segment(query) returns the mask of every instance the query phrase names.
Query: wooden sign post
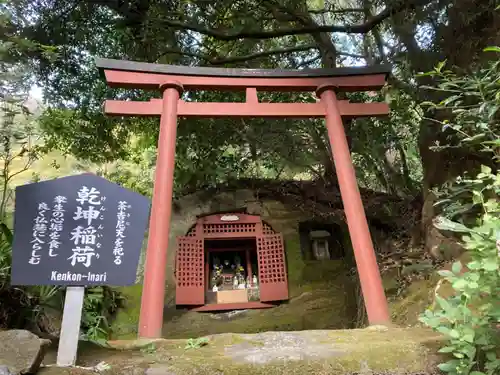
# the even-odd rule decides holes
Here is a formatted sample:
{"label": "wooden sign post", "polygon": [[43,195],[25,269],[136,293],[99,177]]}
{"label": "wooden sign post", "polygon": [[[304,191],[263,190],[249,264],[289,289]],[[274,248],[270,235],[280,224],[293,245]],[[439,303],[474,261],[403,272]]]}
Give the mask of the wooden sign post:
{"label": "wooden sign post", "polygon": [[66,292],[57,359],[58,366],[75,366],[79,339],[85,287],[110,285],[115,286],[134,285],[148,218],[150,204],[149,199],[92,174],[83,174],[16,187],[16,193],[12,270],[12,285],[57,285],[66,287]]}
{"label": "wooden sign post", "polygon": [[57,365],[63,367],[74,366],[76,362],[78,345],[79,338],[83,304],[85,291],[85,287],[67,287],[66,292],[61,328],[58,350],[57,357]]}

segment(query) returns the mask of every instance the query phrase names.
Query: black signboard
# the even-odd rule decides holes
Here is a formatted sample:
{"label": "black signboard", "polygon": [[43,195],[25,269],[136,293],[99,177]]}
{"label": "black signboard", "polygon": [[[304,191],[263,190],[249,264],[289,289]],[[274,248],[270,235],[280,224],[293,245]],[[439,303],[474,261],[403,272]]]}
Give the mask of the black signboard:
{"label": "black signboard", "polygon": [[75,286],[98,285],[110,285],[121,286],[134,284],[149,213],[150,203],[149,199],[95,175],[87,173],[20,186],[16,188],[15,214],[12,271],[12,285],[70,285]]}

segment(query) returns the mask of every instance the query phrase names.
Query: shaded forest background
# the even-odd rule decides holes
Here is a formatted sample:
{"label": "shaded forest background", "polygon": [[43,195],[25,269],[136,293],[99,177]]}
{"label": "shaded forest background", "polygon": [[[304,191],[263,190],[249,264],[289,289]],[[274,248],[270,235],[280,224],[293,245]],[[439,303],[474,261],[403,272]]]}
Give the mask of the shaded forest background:
{"label": "shaded forest background", "polygon": [[[461,92],[460,76],[476,72],[498,60],[498,51],[488,47],[500,45],[500,12],[494,0],[275,0],[267,1],[141,0],[121,1],[14,0],[0,2],[0,31],[2,123],[3,195],[0,211],[4,225],[9,227],[13,186],[23,182],[91,169],[144,194],[151,194],[159,124],[156,119],[108,118],[101,111],[105,98],[148,100],[159,93],[109,89],[95,68],[94,57],[101,57],[180,65],[278,69],[306,69],[389,63],[393,66],[393,75],[381,93],[347,94],[348,98],[357,101],[387,100],[392,111],[388,119],[360,119],[344,123],[360,185],[368,196],[384,196],[404,203],[418,214],[404,230],[411,233],[413,246],[422,246],[428,253],[436,246],[435,236],[443,236],[431,224],[437,213],[435,190],[462,174],[477,172],[483,164],[496,170],[498,162],[474,138],[478,134],[488,137],[487,127],[490,122],[498,123],[499,96],[489,98],[486,125],[476,122],[465,127],[447,126],[457,114],[449,109]],[[279,181],[309,181],[299,186],[303,195],[328,207],[334,203],[327,193],[338,191],[332,157],[323,122],[315,120],[223,119],[180,119],[176,153],[175,194],[179,195],[240,180]],[[185,101],[241,101],[244,93],[207,92],[185,93]],[[263,102],[315,101],[314,94],[262,93],[258,97]],[[456,71],[456,87],[438,90],[439,74],[449,74]],[[33,105],[33,98],[26,100],[35,84],[43,93],[43,103]],[[481,102],[463,103],[464,109],[481,109]],[[311,180],[318,191],[311,192]],[[422,74],[437,69],[438,74]]]}

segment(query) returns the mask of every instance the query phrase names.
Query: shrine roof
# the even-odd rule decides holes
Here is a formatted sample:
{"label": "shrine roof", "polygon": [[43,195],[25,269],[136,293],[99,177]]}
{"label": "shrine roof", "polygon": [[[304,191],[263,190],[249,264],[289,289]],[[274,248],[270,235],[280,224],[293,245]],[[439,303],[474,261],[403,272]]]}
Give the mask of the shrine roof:
{"label": "shrine roof", "polygon": [[148,73],[184,76],[217,77],[236,78],[304,78],[335,77],[385,74],[387,77],[391,72],[391,66],[387,64],[370,66],[356,67],[345,67],[326,69],[283,70],[275,69],[248,69],[226,68],[204,67],[197,67],[173,65],[149,63],[114,59],[96,58],[96,64],[100,71],[109,70]]}

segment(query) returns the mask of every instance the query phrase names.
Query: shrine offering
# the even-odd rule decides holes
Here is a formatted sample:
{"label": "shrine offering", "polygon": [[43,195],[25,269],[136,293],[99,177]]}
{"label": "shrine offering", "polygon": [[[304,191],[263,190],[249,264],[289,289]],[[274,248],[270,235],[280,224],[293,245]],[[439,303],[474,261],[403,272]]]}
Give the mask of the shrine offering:
{"label": "shrine offering", "polygon": [[150,204],[149,199],[92,174],[83,174],[20,186],[16,190],[12,275],[12,285],[56,285],[75,286],[108,285],[122,286],[134,284],[149,213]]}

